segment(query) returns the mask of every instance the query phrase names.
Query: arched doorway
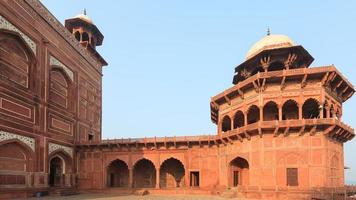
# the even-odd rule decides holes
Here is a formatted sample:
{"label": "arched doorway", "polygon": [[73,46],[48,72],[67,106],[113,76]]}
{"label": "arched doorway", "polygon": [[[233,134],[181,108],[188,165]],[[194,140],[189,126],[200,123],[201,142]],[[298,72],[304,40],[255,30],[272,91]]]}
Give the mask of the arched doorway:
{"label": "arched doorway", "polygon": [[253,106],[249,107],[247,114],[247,124],[250,124],[258,122],[260,119],[260,109],[255,105],[251,105]]}
{"label": "arched doorway", "polygon": [[49,181],[49,185],[52,187],[59,187],[63,185],[63,176],[65,172],[65,168],[63,159],[57,156],[54,156],[50,161],[50,166]]}
{"label": "arched doorway", "polygon": [[223,132],[230,131],[231,129],[231,120],[229,116],[227,115],[223,118],[222,123],[222,130]]}
{"label": "arched doorway", "polygon": [[154,188],[156,185],[156,170],[154,165],[150,160],[146,159],[142,159],[138,161],[137,161],[133,168],[133,187],[136,188]]}
{"label": "arched doorway", "polygon": [[163,188],[174,188],[183,187],[184,185],[184,178],[185,172],[183,164],[178,160],[173,158],[164,161],[161,166],[160,169],[160,187]]}
{"label": "arched doorway", "polygon": [[299,117],[299,111],[298,104],[293,100],[288,100],[283,104],[282,111],[282,120],[287,120],[298,119]]}
{"label": "arched doorway", "polygon": [[48,180],[49,186],[53,187],[57,187],[70,186],[73,184],[72,179],[72,165],[73,161],[72,160],[72,156],[70,155],[66,152],[62,150],[57,150],[49,154],[48,165],[49,176]]}
{"label": "arched doorway", "polygon": [[110,187],[128,187],[129,181],[129,170],[127,165],[124,161],[120,160],[117,159],[110,163],[110,164],[107,169],[107,186]]}
{"label": "arched doorway", "polygon": [[275,102],[271,101],[270,101],[264,105],[263,112],[263,119],[264,121],[268,121],[279,120],[279,113],[278,106]]}
{"label": "arched doorway", "polygon": [[303,119],[310,119],[319,118],[320,110],[319,105],[320,105],[318,101],[312,98],[306,100],[303,105],[302,110]]}
{"label": "arched doorway", "polygon": [[234,121],[233,126],[234,124],[234,129],[242,127],[245,125],[244,114],[243,112],[239,110],[239,112],[238,110],[234,116]]}
{"label": "arched doorway", "polygon": [[230,162],[229,167],[230,169],[229,174],[231,174],[227,177],[230,177],[229,184],[232,187],[237,187],[239,186],[248,185],[249,179],[249,165],[247,160],[243,158],[239,157],[237,157]]}

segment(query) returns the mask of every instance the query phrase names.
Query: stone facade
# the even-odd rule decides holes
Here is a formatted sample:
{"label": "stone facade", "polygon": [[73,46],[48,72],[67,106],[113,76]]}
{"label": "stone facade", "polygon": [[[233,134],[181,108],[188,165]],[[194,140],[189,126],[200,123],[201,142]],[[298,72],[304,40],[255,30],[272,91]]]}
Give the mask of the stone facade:
{"label": "stone facade", "polygon": [[30,196],[39,191],[51,191],[51,187],[62,188],[75,188],[77,184],[77,157],[75,151],[75,143],[86,140],[101,141],[101,67],[107,63],[96,53],[95,48],[82,45],[62,24],[57,21],[39,1],[22,0],[20,1],[0,1],[0,8],[0,119],[0,199],[12,197],[16,198]]}
{"label": "stone facade", "polygon": [[268,35],[253,46],[249,51],[245,61],[236,67],[232,87],[211,98],[210,105],[212,122],[217,124],[217,133],[211,135],[101,140],[101,112],[102,100],[101,69],[107,63],[96,51],[96,46],[103,44],[103,35],[85,14],[66,20],[64,27],[38,0],[0,1],[0,181],[0,198],[13,198],[30,196],[39,191],[50,191],[63,188],[75,190],[114,190],[119,193],[130,193],[143,188],[158,194],[189,193],[219,194],[244,197],[248,199],[309,199],[313,197],[328,199],[330,193],[344,187],[344,165],[343,144],[354,137],[354,130],[342,122],[342,105],[356,90],[334,66],[310,67],[313,57],[301,46],[296,44],[285,35]]}

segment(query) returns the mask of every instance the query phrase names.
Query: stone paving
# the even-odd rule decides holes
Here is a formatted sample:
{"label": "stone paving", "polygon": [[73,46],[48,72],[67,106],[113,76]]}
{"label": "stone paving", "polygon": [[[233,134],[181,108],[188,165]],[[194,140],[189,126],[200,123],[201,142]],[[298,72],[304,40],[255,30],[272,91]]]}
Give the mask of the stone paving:
{"label": "stone paving", "polygon": [[75,195],[62,197],[46,196],[48,197],[34,198],[30,198],[30,200],[226,200],[226,198],[224,198],[217,196],[213,196],[191,195],[168,195],[170,196],[164,195],[156,195],[136,196],[132,195],[126,196],[121,196],[110,194],[81,194],[79,195]]}

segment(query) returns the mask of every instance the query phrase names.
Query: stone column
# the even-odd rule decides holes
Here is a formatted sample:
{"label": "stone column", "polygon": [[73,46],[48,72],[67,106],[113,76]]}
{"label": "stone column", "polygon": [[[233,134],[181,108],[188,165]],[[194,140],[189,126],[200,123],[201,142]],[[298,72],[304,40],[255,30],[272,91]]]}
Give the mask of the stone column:
{"label": "stone column", "polygon": [[302,112],[303,114],[302,109],[302,105],[299,105],[298,110],[299,115],[299,119],[300,121],[303,117]]}
{"label": "stone column", "polygon": [[249,113],[245,112],[244,115],[244,126],[246,126],[248,124],[247,119],[247,114]]}
{"label": "stone column", "polygon": [[158,168],[156,171],[156,189],[159,189],[160,187],[160,172]]}
{"label": "stone column", "polygon": [[129,179],[128,188],[133,188],[133,169],[131,168],[129,168]]}
{"label": "stone column", "polygon": [[234,128],[234,114],[233,117],[231,119],[231,130],[235,129]]}
{"label": "stone column", "polygon": [[283,120],[283,115],[282,106],[279,106],[278,109],[278,113],[279,121]]}
{"label": "stone column", "polygon": [[264,121],[263,116],[263,106],[261,107],[259,107],[259,112],[260,120],[258,121]]}

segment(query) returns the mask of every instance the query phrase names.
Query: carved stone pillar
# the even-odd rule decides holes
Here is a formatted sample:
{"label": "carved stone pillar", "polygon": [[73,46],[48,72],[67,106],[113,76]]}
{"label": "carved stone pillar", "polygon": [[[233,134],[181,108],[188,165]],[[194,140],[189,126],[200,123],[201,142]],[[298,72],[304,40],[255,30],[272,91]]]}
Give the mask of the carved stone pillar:
{"label": "carved stone pillar", "polygon": [[278,118],[279,121],[283,120],[283,117],[282,106],[279,106],[278,109],[278,114],[279,120]]}

